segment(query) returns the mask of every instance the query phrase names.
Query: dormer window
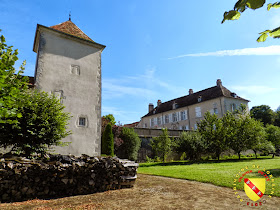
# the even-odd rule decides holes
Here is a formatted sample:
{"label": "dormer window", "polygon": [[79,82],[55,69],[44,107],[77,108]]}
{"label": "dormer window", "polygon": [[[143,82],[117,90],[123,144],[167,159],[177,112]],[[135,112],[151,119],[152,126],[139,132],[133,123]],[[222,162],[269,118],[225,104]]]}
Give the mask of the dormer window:
{"label": "dormer window", "polygon": [[198,102],[201,102],[202,100],[202,96],[199,96],[198,98]]}
{"label": "dormer window", "polygon": [[179,108],[179,106],[175,101],[172,106],[172,108],[173,110]]}
{"label": "dormer window", "polygon": [[231,93],[231,96],[235,98],[237,98],[237,94],[235,93]]}
{"label": "dormer window", "polygon": [[154,114],[156,114],[156,110],[154,108],[153,113]]}

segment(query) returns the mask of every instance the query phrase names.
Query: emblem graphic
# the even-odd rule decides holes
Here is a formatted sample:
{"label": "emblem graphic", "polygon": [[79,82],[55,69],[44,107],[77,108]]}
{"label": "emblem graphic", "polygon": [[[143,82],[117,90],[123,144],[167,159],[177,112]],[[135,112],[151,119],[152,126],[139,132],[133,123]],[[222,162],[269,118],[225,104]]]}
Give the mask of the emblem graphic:
{"label": "emblem graphic", "polygon": [[264,178],[245,178],[244,181],[244,189],[246,194],[251,200],[256,201],[258,200],[264,195],[265,191],[266,183],[266,179]]}

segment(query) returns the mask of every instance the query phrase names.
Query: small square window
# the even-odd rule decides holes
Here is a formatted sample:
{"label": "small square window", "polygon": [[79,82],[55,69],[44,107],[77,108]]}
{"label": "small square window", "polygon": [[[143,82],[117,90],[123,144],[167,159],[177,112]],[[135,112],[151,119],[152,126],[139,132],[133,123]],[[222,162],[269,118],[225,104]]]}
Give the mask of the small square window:
{"label": "small square window", "polygon": [[81,126],[85,127],[86,125],[86,118],[84,117],[80,117],[79,120],[79,126]]}

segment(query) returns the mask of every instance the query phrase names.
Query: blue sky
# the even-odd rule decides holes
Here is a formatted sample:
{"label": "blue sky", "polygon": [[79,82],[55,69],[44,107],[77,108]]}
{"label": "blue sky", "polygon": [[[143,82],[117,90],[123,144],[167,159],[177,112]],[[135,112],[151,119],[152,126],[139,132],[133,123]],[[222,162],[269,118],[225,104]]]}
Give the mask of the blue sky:
{"label": "blue sky", "polygon": [[280,39],[269,39],[264,43],[256,43],[259,32],[280,26],[280,10],[273,9],[268,12],[265,8],[254,11],[247,10],[238,21],[228,21],[221,25],[224,11],[232,9],[236,0],[195,1],[177,0],[86,0],[80,1],[68,0],[50,1],[28,0],[0,0],[0,26],[8,44],[13,45],[15,49],[19,49],[19,58],[18,67],[23,60],[27,61],[25,75],[34,76],[36,54],[32,51],[35,32],[37,23],[47,26],[56,25],[67,20],[70,10],[72,15],[72,21],[91,38],[95,41],[107,46],[102,54],[102,116],[111,113],[123,124],[139,121],[142,115],[147,114],[149,102],[156,104],[157,100],[166,101],[189,94],[188,91],[191,87],[195,92],[215,85],[217,79],[221,79],[224,86],[241,96],[251,101],[249,107],[265,104],[275,110],[280,104]]}

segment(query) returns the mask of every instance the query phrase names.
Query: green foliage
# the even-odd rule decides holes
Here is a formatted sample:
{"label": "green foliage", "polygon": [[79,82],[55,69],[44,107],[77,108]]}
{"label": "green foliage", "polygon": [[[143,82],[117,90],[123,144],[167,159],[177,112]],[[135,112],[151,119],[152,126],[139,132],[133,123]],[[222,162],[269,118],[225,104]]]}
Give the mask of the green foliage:
{"label": "green foliage", "polygon": [[150,144],[151,144],[152,149],[155,151],[156,155],[157,156],[161,158],[165,163],[167,158],[167,157],[170,152],[171,152],[172,146],[172,142],[169,136],[167,129],[162,129],[162,135],[161,135],[158,137],[154,137]]}
{"label": "green foliage", "polygon": [[112,131],[112,127],[110,123],[108,123],[102,136],[101,153],[107,155],[114,156],[114,137]]}
{"label": "green foliage", "polygon": [[271,125],[267,125],[266,128],[266,137],[267,141],[271,142],[272,144],[275,148],[276,149],[280,148],[280,128],[277,126]]}
{"label": "green foliage", "polygon": [[280,127],[280,110],[278,110],[279,108],[279,106],[274,115],[274,125]]}
{"label": "green foliage", "polygon": [[16,124],[18,119],[21,118],[22,114],[18,108],[20,105],[18,99],[22,97],[22,91],[27,90],[27,82],[28,78],[21,76],[24,70],[25,60],[20,67],[20,69],[17,74],[14,66],[15,63],[18,59],[17,54],[18,56],[18,50],[13,51],[12,46],[7,46],[5,38],[2,34],[0,40],[0,91],[1,89],[0,96],[0,124],[5,123]]}
{"label": "green foliage", "polygon": [[54,145],[58,146],[65,145],[60,140],[70,134],[70,132],[66,130],[68,122],[70,118],[69,114],[64,112],[64,107],[54,95],[49,95],[45,92],[31,91],[24,91],[22,97],[18,99],[19,104],[18,109],[22,116],[22,117],[17,119],[18,123],[16,124],[12,124],[6,123],[0,124],[0,145],[4,147],[13,146],[13,150],[16,150],[28,156],[33,153],[44,153],[49,147]]}
{"label": "green foliage", "polygon": [[259,106],[254,106],[250,111],[251,116],[256,119],[259,120],[265,124],[263,125],[272,124],[273,124],[274,120],[274,113],[272,109],[269,106],[265,105],[261,105]]}
{"label": "green foliage", "polygon": [[[260,8],[263,7],[266,1],[264,0],[238,0],[235,5],[234,8],[234,9],[224,13],[224,17],[222,21],[223,24],[226,20],[236,20],[240,18],[241,14],[242,13],[248,8],[255,10]],[[280,38],[280,27],[279,27],[272,30],[266,30],[258,34],[260,34],[260,35],[257,40],[259,42],[264,42],[267,38],[269,36],[275,38]],[[270,3],[267,5],[267,9],[268,11],[272,8],[276,8],[274,9],[280,8],[280,2],[276,2],[274,3]]]}
{"label": "green foliage", "polygon": [[122,149],[125,151],[125,158],[127,158],[131,160],[137,160],[138,152],[140,148],[141,144],[141,139],[139,138],[137,132],[136,134],[133,128],[130,128],[124,127],[121,132],[120,137],[123,141]]}
{"label": "green foliage", "polygon": [[105,119],[110,123],[111,123],[112,126],[116,124],[115,117],[114,118],[113,114],[109,114],[102,117]]}
{"label": "green foliage", "polygon": [[240,114],[243,112],[236,113],[236,114],[229,112],[227,112],[222,118],[225,130],[226,130],[226,134],[229,147],[235,151],[238,155],[240,160],[240,158],[241,152],[251,148],[260,141],[262,141],[265,137],[265,132],[261,122],[258,121],[252,118],[248,115]]}
{"label": "green foliage", "polygon": [[198,131],[201,135],[202,137],[205,141],[205,146],[206,150],[210,153],[214,152],[219,161],[220,154],[227,148],[226,139],[226,131],[224,128],[222,120],[215,114],[212,115],[209,111],[205,113],[204,118],[198,125]]}
{"label": "green foliage", "polygon": [[[186,157],[184,159],[188,158],[188,159],[192,160],[196,160],[200,158],[202,153],[205,151],[205,146],[203,140],[201,136],[198,132],[182,132],[176,142],[176,151],[179,152],[183,152],[183,155],[184,153]],[[184,155],[180,156],[183,157],[183,156]]]}

